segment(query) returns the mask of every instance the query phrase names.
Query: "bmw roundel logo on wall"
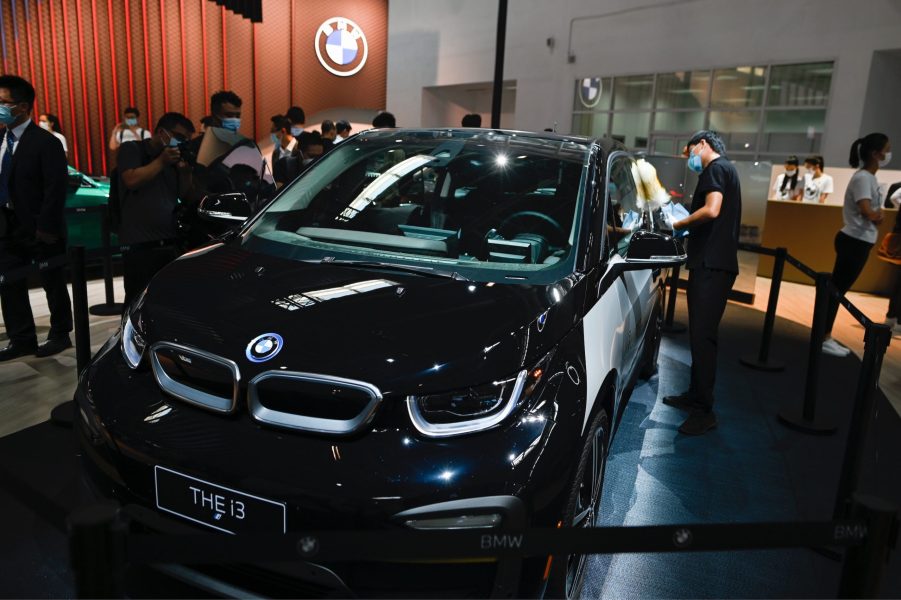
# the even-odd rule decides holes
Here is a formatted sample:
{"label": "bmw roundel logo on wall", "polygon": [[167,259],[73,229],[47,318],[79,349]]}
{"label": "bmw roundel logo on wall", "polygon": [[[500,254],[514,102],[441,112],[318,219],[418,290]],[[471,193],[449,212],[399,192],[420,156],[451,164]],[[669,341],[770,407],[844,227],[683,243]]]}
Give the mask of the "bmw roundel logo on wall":
{"label": "bmw roundel logo on wall", "polygon": [[246,347],[245,355],[251,362],[258,363],[264,362],[272,358],[279,353],[284,344],[283,338],[278,333],[267,333],[255,337]]}
{"label": "bmw roundel logo on wall", "polygon": [[315,42],[316,54],[322,66],[332,74],[345,77],[354,75],[362,69],[366,62],[368,55],[368,45],[365,35],[360,27],[351,20],[341,17],[334,17],[325,21],[318,29]]}
{"label": "bmw roundel logo on wall", "polygon": [[596,77],[582,79],[580,83],[580,100],[584,107],[591,108],[596,107],[601,98],[602,88],[601,78]]}

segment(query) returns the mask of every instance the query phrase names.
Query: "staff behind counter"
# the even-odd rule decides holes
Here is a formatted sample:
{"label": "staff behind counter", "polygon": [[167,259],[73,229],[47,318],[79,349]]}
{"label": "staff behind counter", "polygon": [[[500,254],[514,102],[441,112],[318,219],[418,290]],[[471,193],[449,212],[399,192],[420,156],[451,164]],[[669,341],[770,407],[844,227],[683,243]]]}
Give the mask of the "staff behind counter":
{"label": "staff behind counter", "polygon": [[824,172],[824,161],[822,156],[816,155],[807,157],[804,161],[805,171],[803,175],[799,171],[799,159],[794,155],[788,157],[785,162],[785,171],[778,175],[773,186],[773,195],[771,199],[787,201],[804,201],[802,202],[824,204],[829,194],[834,193],[834,185],[833,178]]}

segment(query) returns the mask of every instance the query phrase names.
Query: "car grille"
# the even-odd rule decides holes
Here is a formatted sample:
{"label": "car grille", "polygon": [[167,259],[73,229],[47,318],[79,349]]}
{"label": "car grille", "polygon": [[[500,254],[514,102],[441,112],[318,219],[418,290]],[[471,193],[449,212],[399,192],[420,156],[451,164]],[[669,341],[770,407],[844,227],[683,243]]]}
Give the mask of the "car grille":
{"label": "car grille", "polygon": [[253,418],[262,423],[299,430],[330,434],[351,434],[357,432],[371,421],[382,398],[380,391],[376,387],[364,382],[317,374],[281,371],[267,371],[254,378],[248,385],[249,406]]}
{"label": "car grille", "polygon": [[230,413],[236,410],[240,377],[237,365],[230,360],[196,349],[168,342],[160,342],[151,347],[151,358],[154,375],[159,386],[168,393],[184,401],[206,409],[222,413]]}

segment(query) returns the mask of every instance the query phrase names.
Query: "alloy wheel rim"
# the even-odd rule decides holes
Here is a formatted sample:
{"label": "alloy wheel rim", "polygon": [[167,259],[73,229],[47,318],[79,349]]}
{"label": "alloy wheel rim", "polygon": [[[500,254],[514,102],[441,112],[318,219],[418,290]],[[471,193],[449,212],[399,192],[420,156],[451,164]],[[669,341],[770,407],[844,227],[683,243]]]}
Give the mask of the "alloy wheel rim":
{"label": "alloy wheel rim", "polygon": [[[594,526],[600,500],[600,494],[604,473],[604,441],[605,433],[604,429],[599,427],[596,431],[592,441],[591,457],[589,463],[590,473],[590,482],[586,482],[583,475],[577,500],[576,509],[574,513],[572,526],[586,528]],[[566,565],[565,594],[567,598],[573,598],[575,593],[581,590],[587,564],[587,554],[567,555]]]}

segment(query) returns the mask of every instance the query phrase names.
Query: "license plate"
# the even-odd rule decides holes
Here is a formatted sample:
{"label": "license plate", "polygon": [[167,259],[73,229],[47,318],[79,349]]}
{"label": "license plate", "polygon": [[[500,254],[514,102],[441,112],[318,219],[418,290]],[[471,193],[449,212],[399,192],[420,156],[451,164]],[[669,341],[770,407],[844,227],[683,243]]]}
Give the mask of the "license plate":
{"label": "license plate", "polygon": [[161,466],[155,466],[156,508],[191,521],[230,534],[247,531],[262,532],[286,532],[286,504],[273,501],[176,472]]}

